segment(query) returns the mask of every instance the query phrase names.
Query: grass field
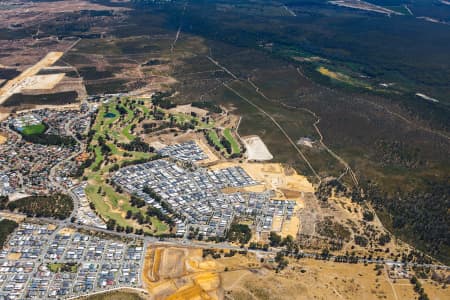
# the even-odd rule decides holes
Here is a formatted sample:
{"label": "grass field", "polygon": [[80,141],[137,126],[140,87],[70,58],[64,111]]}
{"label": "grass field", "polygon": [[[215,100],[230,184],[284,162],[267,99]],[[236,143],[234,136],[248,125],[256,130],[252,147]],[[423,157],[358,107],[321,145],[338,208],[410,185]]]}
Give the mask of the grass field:
{"label": "grass field", "polygon": [[69,269],[71,273],[76,273],[78,268],[77,264],[69,265],[62,263],[51,263],[47,265],[50,271],[55,273],[62,272],[60,271],[67,272]]}
{"label": "grass field", "polygon": [[220,141],[219,136],[218,136],[216,131],[212,129],[208,131],[208,136],[212,142],[213,142],[214,146],[218,147],[221,150],[225,149],[224,148]]}
{"label": "grass field", "polygon": [[240,148],[239,144],[233,136],[231,132],[231,129],[228,128],[223,131],[223,133],[224,137],[230,142],[232,149],[232,153],[230,154],[240,154],[241,151]]}
{"label": "grass field", "polygon": [[46,128],[46,126],[45,125],[41,123],[41,124],[32,125],[26,126],[24,127],[21,133],[24,135],[28,135],[41,134],[45,132]]}

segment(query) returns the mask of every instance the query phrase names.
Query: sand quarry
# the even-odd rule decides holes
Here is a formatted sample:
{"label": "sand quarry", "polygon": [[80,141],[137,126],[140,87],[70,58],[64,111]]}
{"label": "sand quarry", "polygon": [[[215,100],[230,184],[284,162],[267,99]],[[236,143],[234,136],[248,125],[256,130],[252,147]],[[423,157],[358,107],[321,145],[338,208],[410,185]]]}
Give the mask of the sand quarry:
{"label": "sand quarry", "polygon": [[202,258],[202,249],[184,248],[148,248],[146,255],[142,278],[145,285],[151,296],[155,299],[200,299],[223,299],[223,292],[220,286],[220,278],[217,271],[224,268],[217,264],[214,260],[206,260]]}

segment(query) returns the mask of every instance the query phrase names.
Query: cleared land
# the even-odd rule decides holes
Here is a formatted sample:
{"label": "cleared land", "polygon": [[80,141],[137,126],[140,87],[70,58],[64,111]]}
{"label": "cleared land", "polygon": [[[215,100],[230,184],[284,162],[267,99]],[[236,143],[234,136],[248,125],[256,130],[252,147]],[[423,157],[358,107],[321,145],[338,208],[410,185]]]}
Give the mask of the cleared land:
{"label": "cleared land", "polygon": [[219,270],[223,270],[223,267],[218,265],[215,261],[202,259],[202,250],[190,248],[149,248],[146,255],[142,278],[149,293],[156,299],[220,299],[221,292],[220,287],[220,278],[215,272]]}
{"label": "cleared land", "polygon": [[[293,200],[297,202],[294,214],[290,220],[274,220],[273,225],[273,230],[280,230],[280,234],[283,236],[291,235],[295,237],[301,228],[300,219],[298,215],[299,211],[304,208],[307,201],[307,195],[314,193],[314,187],[305,176],[300,175],[293,169],[278,163],[241,163],[237,164],[233,162],[222,162],[210,167],[213,170],[225,168],[233,166],[240,166],[254,179],[260,183],[259,185],[247,187],[239,189],[226,189],[225,192],[233,192],[240,190],[250,192],[260,192],[268,190],[272,190],[276,193],[273,198],[279,200]],[[254,236],[255,240],[262,238]]]}
{"label": "cleared land", "polygon": [[[195,300],[224,299],[223,280],[222,274],[226,274],[231,271],[256,270],[262,267],[260,263],[253,255],[241,255],[236,252],[232,253],[228,250],[204,250],[197,248],[149,248],[146,254],[144,267],[142,277],[146,288],[151,296],[156,300],[163,299]],[[210,257],[214,253],[216,258]]]}
{"label": "cleared land", "polygon": [[260,137],[256,136],[246,136],[248,137],[243,137],[242,139],[247,150],[247,156],[248,160],[255,161],[264,161],[273,159],[273,155],[270,152],[267,147],[261,139]]}
{"label": "cleared land", "polygon": [[[303,259],[298,261],[289,260],[289,266],[279,274],[267,269],[263,269],[258,272],[242,271],[225,272],[221,274],[223,287],[228,297],[224,299],[261,299],[272,300],[296,299],[300,300],[307,299],[365,299],[372,300],[385,299],[389,300],[414,299],[418,296],[413,289],[413,285],[407,280],[395,280],[389,279],[385,270],[377,271],[374,264],[366,265],[358,264],[354,265],[334,263],[309,259]],[[429,296],[434,295],[429,299],[445,299],[448,292],[447,288],[443,289],[441,285],[435,285],[422,281],[423,285]]]}
{"label": "cleared land", "polygon": [[41,69],[52,66],[53,64],[61,58],[64,53],[62,52],[50,52],[43,58],[39,62],[22,72],[20,75],[13,79],[8,81],[0,90],[0,105],[8,99],[12,95],[21,92],[23,87],[27,86],[27,80],[31,80],[29,78],[38,74]]}
{"label": "cleared land", "polygon": [[37,75],[29,77],[27,81],[23,83],[23,88],[22,86],[21,92],[26,93],[34,93],[32,92],[40,91],[44,92],[49,91],[55,87],[65,76],[65,74],[63,73],[59,73],[57,74],[41,75]]}
{"label": "cleared land", "polygon": [[0,135],[0,145],[6,143],[7,139],[7,136],[2,134],[1,132]]}

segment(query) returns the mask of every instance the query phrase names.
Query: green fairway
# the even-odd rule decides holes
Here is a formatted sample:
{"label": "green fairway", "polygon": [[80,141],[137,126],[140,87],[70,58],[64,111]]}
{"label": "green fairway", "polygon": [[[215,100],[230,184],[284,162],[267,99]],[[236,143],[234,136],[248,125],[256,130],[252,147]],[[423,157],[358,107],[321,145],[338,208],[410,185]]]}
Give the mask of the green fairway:
{"label": "green fairway", "polygon": [[135,136],[131,134],[131,128],[133,125],[134,124],[130,124],[126,126],[122,131],[122,135],[128,139],[130,141],[134,140],[135,138]]}
{"label": "green fairway", "polygon": [[152,227],[156,229],[156,233],[160,233],[167,232],[168,228],[169,229],[168,225],[159,220],[157,217],[151,217]]}
{"label": "green fairway", "polygon": [[228,128],[223,131],[223,134],[226,140],[228,140],[228,142],[230,142],[232,149],[232,153],[230,154],[240,154],[240,148],[239,144],[232,135],[231,133],[231,129]]}
{"label": "green fairway", "polygon": [[208,138],[213,142],[214,146],[219,148],[220,150],[224,149],[224,147],[221,143],[219,137],[216,132],[215,130],[209,130],[208,133]]}
{"label": "green fairway", "polygon": [[101,150],[100,146],[96,145],[94,149],[95,156],[95,160],[93,164],[91,165],[90,169],[93,170],[99,166],[102,162],[104,158],[101,152]]}
{"label": "green fairway", "polygon": [[46,128],[46,126],[45,125],[41,123],[41,124],[25,126],[21,132],[24,135],[28,135],[41,134],[45,132]]}

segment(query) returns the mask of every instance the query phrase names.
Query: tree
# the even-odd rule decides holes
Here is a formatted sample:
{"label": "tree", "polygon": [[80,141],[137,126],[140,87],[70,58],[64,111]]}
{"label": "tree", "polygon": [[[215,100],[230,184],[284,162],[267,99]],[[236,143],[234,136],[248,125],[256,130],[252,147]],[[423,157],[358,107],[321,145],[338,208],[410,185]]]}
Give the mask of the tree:
{"label": "tree", "polygon": [[106,224],[108,230],[114,230],[116,225],[116,221],[113,219],[109,219]]}
{"label": "tree", "polygon": [[231,224],[230,228],[227,233],[227,240],[231,242],[234,242],[239,241],[239,243],[243,244],[247,244],[251,238],[252,235],[249,226],[245,224],[234,223],[232,224]]}
{"label": "tree", "polygon": [[271,231],[269,236],[270,246],[274,247],[278,247],[281,243],[282,239],[282,237],[275,232],[273,231]]}
{"label": "tree", "polygon": [[366,221],[370,222],[374,220],[374,215],[371,211],[365,210],[363,213],[363,219]]}

